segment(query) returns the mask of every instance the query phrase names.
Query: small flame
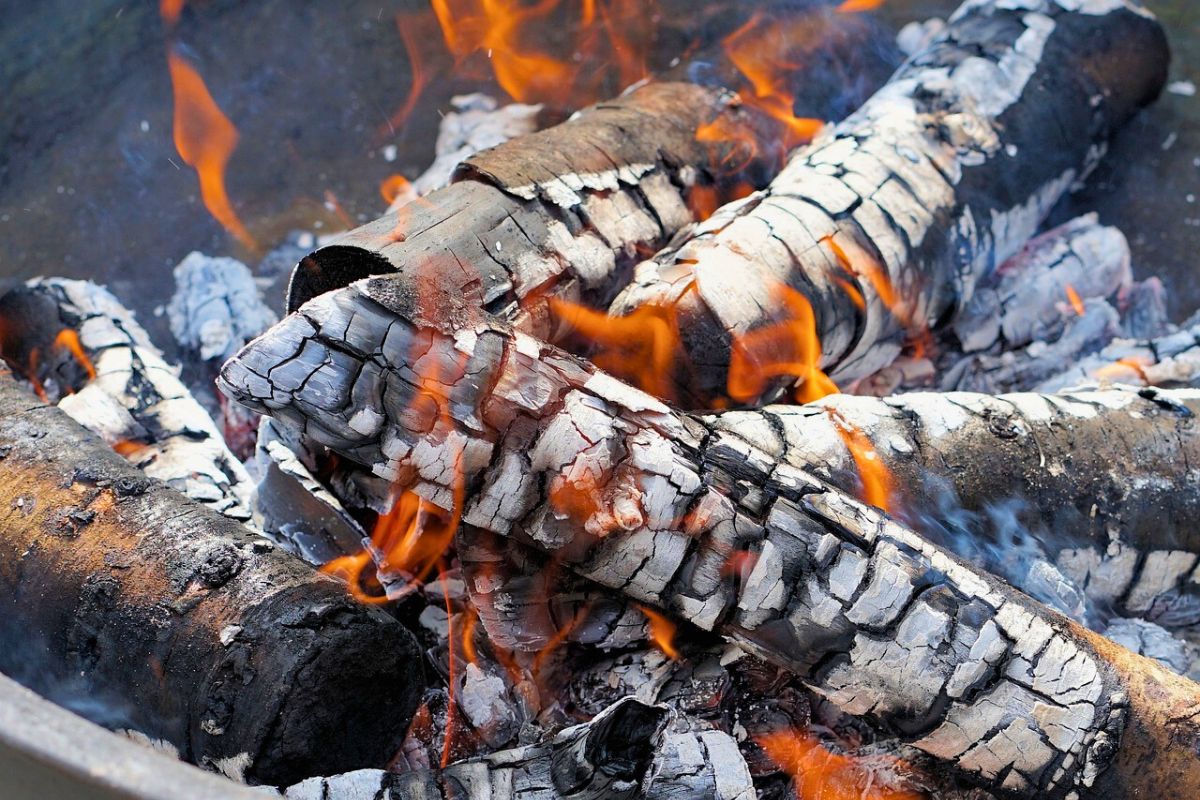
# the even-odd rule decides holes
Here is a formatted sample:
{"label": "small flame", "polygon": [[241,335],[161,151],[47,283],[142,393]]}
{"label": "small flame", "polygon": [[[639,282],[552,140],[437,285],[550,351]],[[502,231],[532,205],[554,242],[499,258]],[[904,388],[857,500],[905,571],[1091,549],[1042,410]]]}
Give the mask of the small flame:
{"label": "small flame", "polygon": [[[447,583],[443,580],[441,584],[448,629],[447,642],[447,657],[448,671],[447,682],[448,690],[447,721],[439,767],[444,768],[450,763],[455,726],[457,701],[456,696],[456,671],[453,620],[454,616]],[[444,576],[444,567],[439,558],[438,568],[440,577]]]}
{"label": "small flame", "polygon": [[392,174],[381,183],[380,188],[380,194],[389,207],[400,196],[409,194],[412,190],[412,185],[410,181],[402,175],[398,174]]}
{"label": "small flame", "polygon": [[410,69],[412,76],[409,91],[404,101],[388,120],[386,126],[389,131],[394,131],[404,126],[430,82],[431,76],[420,41],[422,34],[418,29],[422,18],[409,14],[397,14],[395,20],[397,29],[409,60]]}
{"label": "small flame", "polygon": [[[814,45],[816,37],[811,19],[801,18],[781,22],[762,14],[756,14],[741,27],[722,40],[726,55],[747,81],[750,87],[744,98],[748,104],[757,108],[782,124],[784,128],[783,145],[789,149],[811,140],[825,124],[822,120],[800,117],[795,114],[795,94],[789,86],[803,64],[804,51]],[[705,135],[712,136],[713,131],[705,131]]]}
{"label": "small flame", "polygon": [[173,28],[178,22],[182,13],[186,0],[160,0],[160,15],[166,27]]}
{"label": "small flame", "polygon": [[1083,316],[1085,313],[1085,307],[1083,301],[1078,293],[1073,286],[1069,284],[1064,288],[1070,305],[1077,316]]}
{"label": "small flame", "polygon": [[1152,383],[1146,371],[1146,367],[1152,364],[1151,359],[1123,358],[1095,370],[1093,376],[1098,379],[1111,381],[1128,379],[1131,373],[1148,386]]}
{"label": "small flame", "polygon": [[[548,102],[563,107],[579,107],[597,99],[603,77],[612,70],[596,66],[596,59],[607,55],[615,61],[616,79],[626,86],[646,76],[645,49],[636,33],[646,28],[647,4],[626,0],[583,0],[576,22],[562,17],[559,0],[430,0],[447,47],[460,63],[475,53],[485,53],[498,85],[515,100],[527,103]],[[528,42],[553,40],[565,25],[580,31],[569,57],[561,58]],[[586,74],[582,68],[586,63],[592,67]]]}
{"label": "small flame", "polygon": [[74,329],[66,328],[59,332],[52,345],[55,349],[68,351],[86,372],[89,380],[94,380],[97,374],[94,365],[83,348],[78,333]]}
{"label": "small flame", "polygon": [[127,439],[121,439],[111,443],[111,448],[116,452],[124,457],[128,458],[142,450],[146,445],[139,441]]}
{"label": "small flame", "polygon": [[219,108],[198,72],[172,49],[168,51],[168,65],[175,99],[174,116],[174,141],[180,157],[197,171],[203,203],[215,219],[247,249],[257,251],[259,246],[234,211],[226,191],[225,180],[226,167],[240,137],[233,124]]}
{"label": "small flame", "polygon": [[672,660],[679,660],[680,655],[673,643],[677,628],[676,624],[662,614],[646,606],[638,604],[639,609],[647,619],[651,641]]}
{"label": "small flame", "polygon": [[613,317],[586,307],[555,298],[549,298],[551,312],[600,349],[592,357],[597,366],[662,399],[673,399],[675,369],[681,358],[682,349],[678,323],[673,306],[643,305],[624,317]]}
{"label": "small flame", "polygon": [[899,775],[907,766],[903,761],[885,756],[857,757],[831,752],[813,735],[797,731],[778,731],[756,737],[755,741],[773,762],[792,777],[794,796],[799,800],[924,800],[924,793],[891,785],[900,781]]}
{"label": "small flame", "polygon": [[[851,275],[866,280],[882,303],[904,328],[911,354],[915,358],[923,358],[932,347],[933,339],[931,330],[925,320],[920,317],[915,304],[902,297],[893,285],[885,268],[868,252],[856,247],[857,257],[852,259],[845,249],[833,236],[821,240],[830,248],[842,269]],[[845,290],[858,309],[866,309],[866,302],[861,290],[851,281],[835,276],[834,280]]]}
{"label": "small flame", "polygon": [[853,458],[859,475],[862,488],[861,501],[886,511],[891,511],[896,497],[896,483],[890,471],[880,458],[874,444],[861,430],[847,421],[833,408],[826,409],[835,427]]}
{"label": "small flame", "polygon": [[812,307],[806,296],[781,283],[774,291],[783,311],[782,319],[734,339],[727,383],[728,396],[737,402],[750,403],[758,400],[774,379],[790,378],[800,382],[794,394],[799,402],[807,403],[838,392],[837,385],[820,369],[821,347]]}
{"label": "small flame", "polygon": [[885,0],[845,0],[835,9],[840,13],[859,13],[878,9],[884,5]]}

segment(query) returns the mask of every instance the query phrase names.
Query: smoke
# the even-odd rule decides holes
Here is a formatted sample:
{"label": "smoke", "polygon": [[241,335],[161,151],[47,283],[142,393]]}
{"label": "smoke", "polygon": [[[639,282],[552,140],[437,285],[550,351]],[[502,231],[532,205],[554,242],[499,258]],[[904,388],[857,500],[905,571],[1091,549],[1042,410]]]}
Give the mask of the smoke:
{"label": "smoke", "polygon": [[1032,597],[1072,619],[1085,625],[1094,626],[1109,616],[1106,609],[1097,608],[1084,591],[1057,566],[1054,555],[1070,544],[1068,537],[1039,526],[1032,527],[1021,519],[1030,517],[1028,503],[1018,496],[986,505],[978,512],[964,507],[951,483],[941,476],[927,476],[923,493],[930,505],[920,508],[905,509],[901,516],[928,539],[1001,578]]}

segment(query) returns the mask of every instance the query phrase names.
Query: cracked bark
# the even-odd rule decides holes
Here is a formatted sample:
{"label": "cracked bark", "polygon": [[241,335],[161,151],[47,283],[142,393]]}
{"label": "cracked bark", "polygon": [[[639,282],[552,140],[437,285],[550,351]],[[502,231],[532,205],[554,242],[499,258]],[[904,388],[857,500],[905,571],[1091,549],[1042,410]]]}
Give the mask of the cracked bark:
{"label": "cracked bark", "polygon": [[442,769],[397,775],[372,769],[330,778],[315,778],[283,791],[290,800],[514,800],[706,800],[752,800],[755,795],[748,770],[732,737],[718,731],[691,731],[672,723],[670,711],[629,698],[614,703],[586,723],[566,728],[544,742],[492,753],[486,756],[456,763]]}
{"label": "cracked bark", "polygon": [[[11,366],[36,381],[68,415],[121,450],[126,459],[149,475],[235,520],[249,522],[251,481],[240,461],[232,454],[210,416],[186,388],[127,308],[105,289],[87,281],[39,278],[13,289],[0,298],[0,351]],[[61,331],[75,331],[84,354],[95,368],[94,379],[69,348],[54,344]]]}
{"label": "cracked bark", "polygon": [[291,782],[309,775],[383,764],[399,744],[424,686],[416,641],[395,619],[354,602],[338,582],[320,575],[234,522],[141,473],[61,411],[38,401],[7,374],[0,376],[0,492],[6,498],[0,532],[0,668],[48,696],[81,709],[113,727],[128,727],[173,744],[186,759],[255,782]]}
{"label": "cracked bark", "polygon": [[[910,59],[883,89],[831,132],[799,150],[765,190],[723,208],[679,242],[636,268],[634,282],[611,304],[610,314],[624,315],[649,306],[669,306],[678,320],[688,359],[676,382],[690,405],[702,406],[725,393],[734,339],[786,317],[778,285],[794,288],[812,304],[825,369],[839,383],[861,378],[892,362],[906,340],[942,323],[971,301],[976,286],[1027,242],[1059,197],[1091,171],[1116,127],[1161,90],[1169,58],[1164,31],[1147,11],[1127,0],[1021,0],[1010,2],[971,0],[952,16],[948,27],[926,50]],[[767,399],[783,391],[793,378],[781,378],[761,392]]]}
{"label": "cracked bark", "polygon": [[[657,81],[576,113],[563,124],[515,138],[465,158],[455,171],[451,184],[354,231],[303,259],[293,274],[287,310],[293,311],[311,297],[371,274],[393,273],[393,291],[413,291],[420,281],[432,280],[450,303],[482,308],[518,322],[536,335],[549,339],[558,324],[548,313],[545,299],[554,296],[603,308],[628,281],[634,262],[666,245],[675,234],[694,221],[704,203],[689,203],[693,191],[719,198],[732,197],[734,187],[764,185],[783,162],[784,125],[740,101],[730,90],[746,82],[719,48],[692,55]],[[779,5],[759,12],[780,25],[803,23],[808,43],[796,41],[796,67],[783,77],[795,97],[795,114],[826,119],[843,117],[884,80],[896,62],[894,48],[869,15],[844,14],[806,3]],[[725,23],[731,31],[750,19],[749,12],[735,5]],[[714,135],[697,136],[705,128]]]}
{"label": "cracked bark", "polygon": [[[464,524],[544,550],[584,577],[725,636],[750,651],[793,672],[848,713],[865,716],[945,765],[949,772],[1011,797],[1105,797],[1123,793],[1200,791],[1200,763],[1189,755],[1200,742],[1200,728],[1187,710],[1200,700],[1200,688],[1076,625],[820,479],[596,371],[595,367],[491,320],[447,325],[404,296],[379,306],[367,281],[316,299],[225,365],[221,381],[230,397],[305,429],[308,435],[391,481],[400,481],[444,508],[453,503],[455,474],[467,478]],[[421,414],[410,413],[420,392],[420,367],[436,362],[455,427],[430,429]],[[591,507],[561,503],[562,492],[583,493]]]}

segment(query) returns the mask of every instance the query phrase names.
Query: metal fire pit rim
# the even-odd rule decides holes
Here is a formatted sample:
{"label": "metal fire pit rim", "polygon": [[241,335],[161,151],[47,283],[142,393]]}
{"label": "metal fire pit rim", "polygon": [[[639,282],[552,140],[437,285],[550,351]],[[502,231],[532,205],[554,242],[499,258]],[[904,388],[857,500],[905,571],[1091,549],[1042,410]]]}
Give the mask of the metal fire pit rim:
{"label": "metal fire pit rim", "polygon": [[84,797],[95,800],[253,800],[265,795],[140,745],[107,730],[55,704],[0,673],[0,796],[6,800],[48,800]]}

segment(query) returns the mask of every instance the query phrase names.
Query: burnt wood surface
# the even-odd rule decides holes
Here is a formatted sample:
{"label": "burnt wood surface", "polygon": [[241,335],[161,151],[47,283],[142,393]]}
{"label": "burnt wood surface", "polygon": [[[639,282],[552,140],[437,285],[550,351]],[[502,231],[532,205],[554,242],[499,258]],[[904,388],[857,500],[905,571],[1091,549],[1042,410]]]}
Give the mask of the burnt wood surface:
{"label": "burnt wood surface", "polygon": [[[449,325],[403,295],[379,306],[367,282],[316,299],[227,364],[221,375],[225,391],[240,401],[304,428],[311,437],[391,480],[401,479],[435,504],[452,506],[458,469],[466,474],[465,525],[546,551],[578,574],[710,630],[791,671],[848,713],[867,716],[960,776],[1011,797],[1094,797],[1200,787],[1200,763],[1189,754],[1200,742],[1200,729],[1187,711],[1200,699],[1200,688],[1090,632],[805,470],[793,467],[741,438],[724,434],[598,371],[595,367],[493,321]],[[439,380],[448,388],[451,429],[435,426],[409,411],[424,390],[408,359],[413,352],[438,365]]]}
{"label": "burnt wood surface", "polygon": [[[1170,59],[1165,34],[1155,19],[1134,0],[1033,0],[972,2],[953,14],[945,31],[924,51],[912,57],[880,91],[830,133],[801,148],[766,189],[720,210],[685,238],[637,267],[634,282],[614,301],[609,313],[623,315],[651,306],[668,306],[677,318],[688,359],[677,377],[690,405],[703,405],[726,392],[734,339],[787,317],[778,286],[789,286],[811,302],[825,370],[839,383],[865,376],[891,362],[906,342],[945,322],[971,300],[976,286],[1027,242],[1058,200],[1094,168],[1116,128],[1160,92]],[[758,392],[769,399],[796,379],[780,377]]]}
{"label": "burnt wood surface", "polygon": [[43,693],[116,727],[130,728],[174,746],[188,760],[254,782],[287,783],[309,776],[383,764],[399,745],[424,685],[417,643],[395,619],[350,600],[343,587],[226,518],[146,476],[59,410],[37,400],[6,374],[0,377],[0,486],[6,499],[0,534],[0,669]]}

